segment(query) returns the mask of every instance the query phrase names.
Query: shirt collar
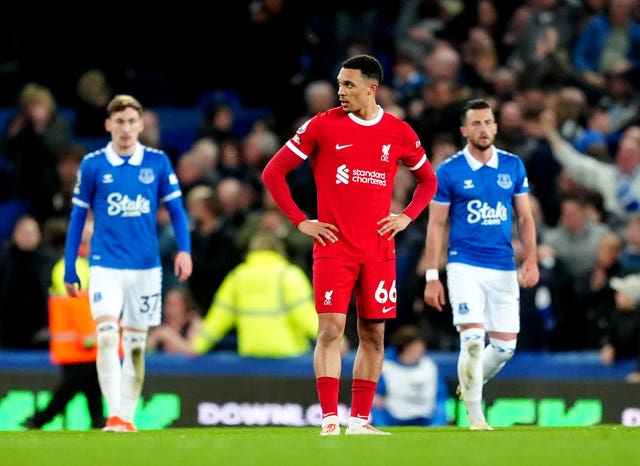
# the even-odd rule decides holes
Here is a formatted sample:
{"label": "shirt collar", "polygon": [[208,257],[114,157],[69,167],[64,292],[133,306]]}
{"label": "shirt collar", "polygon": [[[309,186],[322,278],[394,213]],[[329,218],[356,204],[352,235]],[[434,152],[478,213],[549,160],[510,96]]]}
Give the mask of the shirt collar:
{"label": "shirt collar", "polygon": [[357,117],[352,113],[348,113],[349,118],[350,118],[355,122],[363,126],[372,126],[380,122],[383,116],[384,112],[384,111],[380,105],[377,105],[379,111],[375,118],[371,120],[364,120]]}
{"label": "shirt collar", "polygon": [[139,143],[137,143],[133,155],[129,157],[123,157],[117,154],[113,148],[112,142],[109,142],[106,148],[106,156],[109,163],[113,166],[118,166],[122,165],[126,163],[137,166],[141,165],[143,158],[143,146]]}
{"label": "shirt collar", "polygon": [[467,144],[463,150],[463,154],[467,162],[472,170],[475,171],[481,168],[486,165],[491,168],[498,169],[498,158],[496,148],[492,145],[492,154],[490,158],[486,164],[483,164],[473,157],[470,153]]}

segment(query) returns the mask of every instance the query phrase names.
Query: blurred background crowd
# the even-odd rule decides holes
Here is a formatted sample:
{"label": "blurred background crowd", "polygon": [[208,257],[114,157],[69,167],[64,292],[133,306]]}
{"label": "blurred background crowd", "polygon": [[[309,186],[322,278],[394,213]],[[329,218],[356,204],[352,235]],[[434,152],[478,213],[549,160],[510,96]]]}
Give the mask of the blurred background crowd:
{"label": "blurred background crowd", "polygon": [[[640,248],[640,3],[636,0],[364,0],[305,2],[290,0],[250,0],[207,5],[186,1],[165,14],[133,11],[123,2],[73,2],[74,15],[57,23],[48,15],[59,5],[43,4],[37,18],[21,4],[0,32],[0,104],[6,116],[0,139],[0,198],[5,234],[0,261],[0,348],[47,348],[47,299],[52,266],[62,256],[75,174],[83,155],[107,141],[104,124],[106,102],[116,93],[132,93],[146,106],[143,143],[167,151],[179,178],[191,223],[194,274],[179,294],[168,293],[180,285],[173,280],[172,259],[176,247],[167,212],[159,212],[158,231],[165,266],[164,295],[171,300],[171,318],[177,335],[187,339],[194,320],[198,326],[224,277],[244,259],[250,239],[258,231],[270,231],[283,242],[289,259],[310,274],[312,241],[290,225],[261,185],[260,172],[269,159],[308,117],[337,105],[335,78],[343,60],[356,53],[371,53],[380,59],[386,75],[377,97],[383,108],[407,121],[417,131],[434,168],[464,145],[459,132],[461,107],[468,98],[484,97],[493,104],[500,129],[496,145],[521,157],[527,168],[538,229],[541,281],[535,289],[522,290],[520,350],[536,351],[600,350],[604,364],[640,354],[639,290]],[[449,310],[439,314],[423,302],[426,212],[397,238],[398,318],[387,326],[389,334],[405,323],[420,326],[430,350],[454,350],[459,343]],[[290,178],[293,194],[312,218],[315,214],[315,190],[309,167],[304,163]],[[400,169],[393,202],[395,210],[404,207],[413,188],[411,175]],[[181,138],[167,137],[185,108],[198,116]]]}

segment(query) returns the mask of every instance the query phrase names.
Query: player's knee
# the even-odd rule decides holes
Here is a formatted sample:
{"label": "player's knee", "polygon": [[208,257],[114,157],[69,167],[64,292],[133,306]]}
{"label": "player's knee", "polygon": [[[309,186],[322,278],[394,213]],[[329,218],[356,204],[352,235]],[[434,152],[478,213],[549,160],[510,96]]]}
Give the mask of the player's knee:
{"label": "player's knee", "polygon": [[330,320],[320,323],[318,330],[318,340],[322,341],[327,343],[340,341],[344,335],[344,327],[337,321]]}
{"label": "player's knee", "polygon": [[490,338],[489,341],[492,351],[494,351],[497,357],[505,362],[512,358],[515,352],[517,340],[516,339],[510,340],[502,340],[494,338]]}
{"label": "player's knee", "polygon": [[477,328],[470,328],[460,332],[460,344],[461,350],[467,353],[472,358],[477,358],[481,353],[485,345],[485,333],[483,329]]}
{"label": "player's knee", "polygon": [[143,382],[145,370],[145,364],[144,357],[146,345],[146,333],[140,332],[134,332],[124,329],[122,337],[122,342],[125,360],[130,362],[130,364],[125,364],[126,367],[134,368],[131,374],[134,378],[136,384],[142,384]]}
{"label": "player's knee", "polygon": [[97,325],[96,329],[97,337],[97,341],[98,347],[104,349],[117,347],[119,343],[119,329],[117,323],[113,322],[102,322]]}
{"label": "player's knee", "polygon": [[133,355],[140,355],[140,356],[144,353],[146,345],[146,334],[141,332],[133,332],[128,330],[124,330],[122,335],[123,343],[123,347],[125,351],[129,352]]}

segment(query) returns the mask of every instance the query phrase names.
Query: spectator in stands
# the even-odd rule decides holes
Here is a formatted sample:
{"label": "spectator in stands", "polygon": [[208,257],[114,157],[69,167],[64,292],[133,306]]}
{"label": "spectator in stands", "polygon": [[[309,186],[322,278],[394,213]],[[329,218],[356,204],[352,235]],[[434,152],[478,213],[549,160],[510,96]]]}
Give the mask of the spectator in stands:
{"label": "spectator in stands", "polygon": [[218,142],[206,137],[200,137],[195,139],[191,145],[187,154],[203,164],[203,170],[202,175],[199,180],[198,184],[204,183],[211,186],[215,186],[221,179],[219,172],[220,152],[220,146]]}
{"label": "spectator in stands", "polygon": [[242,178],[228,176],[221,179],[215,188],[222,212],[223,216],[237,228],[241,226],[245,220],[248,213],[255,200],[254,197],[255,193],[252,186]]}
{"label": "spectator in stands", "polygon": [[491,36],[488,31],[478,26],[474,26],[469,29],[467,38],[460,47],[462,51],[461,81],[470,88],[470,91],[475,95],[486,97],[493,91],[493,75],[498,70],[499,64],[496,46]]}
{"label": "spectator in stands", "polygon": [[186,197],[192,187],[203,184],[208,186],[213,187],[220,181],[219,165],[220,149],[217,143],[209,138],[198,138],[192,145],[190,149],[179,157],[176,166],[176,173]]}
{"label": "spectator in stands", "polygon": [[49,342],[48,319],[48,291],[51,281],[51,273],[55,260],[54,252],[42,242],[41,228],[33,216],[25,214],[17,221],[10,241],[5,244],[0,257],[0,347],[18,349],[48,349]]}
{"label": "spectator in stands", "polygon": [[264,122],[258,121],[254,126],[250,132],[242,139],[242,159],[244,167],[244,172],[243,181],[249,186],[252,198],[250,201],[252,206],[258,201],[263,187],[261,175],[266,163],[270,160],[280,147],[280,139],[277,133]]}
{"label": "spectator in stands", "polygon": [[235,245],[236,228],[225,216],[215,189],[207,185],[199,185],[192,188],[189,192],[186,199],[186,205],[191,224],[191,246],[193,258],[193,271],[188,281],[188,285],[194,297],[199,309],[203,312],[211,305],[212,298],[225,277],[240,261],[240,256]]}
{"label": "spectator in stands", "polygon": [[401,3],[394,25],[394,49],[397,55],[403,55],[415,62],[421,64],[436,44],[439,34],[445,26],[443,7],[437,1],[423,0],[409,0]]}
{"label": "spectator in stands", "polygon": [[606,73],[621,63],[626,62],[633,68],[640,67],[640,23],[634,15],[637,0],[608,0],[608,11],[598,13],[591,16],[579,33],[571,51],[572,61],[575,68],[581,75],[587,85],[600,90],[604,90],[606,83]]}
{"label": "spectator in stands", "polygon": [[197,134],[198,138],[204,137],[211,138],[219,144],[221,144],[228,139],[235,137],[233,132],[235,121],[235,115],[231,106],[223,102],[217,101],[213,101],[206,106],[202,120],[198,123]]}
{"label": "spectator in stands", "polygon": [[451,43],[444,40],[438,40],[433,48],[425,58],[422,64],[425,75],[428,82],[434,79],[443,79],[450,82],[454,88],[462,87],[462,83],[460,82],[462,61],[461,52]]}
{"label": "spectator in stands", "polygon": [[558,125],[559,131],[563,138],[574,144],[577,138],[584,130],[584,118],[588,103],[586,94],[581,88],[574,86],[563,86],[558,91],[558,95],[556,105],[556,111],[558,119]]}
{"label": "spectator in stands", "polygon": [[75,186],[77,174],[80,164],[85,153],[84,147],[76,144],[72,144],[60,153],[57,159],[56,166],[56,172],[57,174],[51,200],[51,210],[49,216],[68,218],[71,212],[72,204],[73,190]]}
{"label": "spectator in stands", "polygon": [[449,133],[440,133],[433,136],[431,145],[431,149],[429,152],[431,165],[435,169],[444,161],[457,152],[458,147],[454,136]]}
{"label": "spectator in stands", "polygon": [[78,393],[82,393],[86,399],[92,428],[103,428],[105,423],[103,404],[96,367],[96,327],[91,314],[88,293],[89,267],[88,256],[93,227],[93,223],[89,221],[85,224],[76,265],[76,269],[81,280],[81,290],[78,297],[67,296],[64,280],[64,257],[53,266],[49,300],[50,356],[52,363],[61,367],[61,378],[45,408],[39,409],[23,424],[29,428],[41,428],[52,420],[59,414],[63,414],[67,405]]}
{"label": "spectator in stands", "polygon": [[162,129],[160,117],[157,111],[149,109],[144,109],[142,116],[142,120],[144,125],[144,129],[140,134],[139,139],[140,143],[146,146],[162,150],[169,156],[172,166],[176,168],[178,155],[178,149],[164,144],[162,140]]}
{"label": "spectator in stands", "polygon": [[515,98],[517,92],[518,78],[515,72],[506,66],[500,65],[493,73],[491,77],[492,90],[487,98],[495,100],[497,104],[515,99]]}
{"label": "spectator in stands", "polygon": [[[459,115],[464,102],[458,98],[456,91],[456,83],[444,78],[435,78],[427,81],[422,92],[421,108],[418,114],[411,113],[406,121],[413,126],[425,147],[431,147],[433,135],[447,133],[451,134],[458,145],[461,141],[460,134],[456,134],[452,128],[457,128],[459,124]],[[411,111],[416,111],[418,107],[414,107]]]}
{"label": "spectator in stands", "polygon": [[448,389],[437,365],[427,353],[427,346],[419,328],[411,325],[405,325],[398,328],[392,335],[390,339],[391,346],[386,352],[371,414],[371,422],[378,426],[418,425],[425,426],[440,426],[447,425],[446,403],[448,396]]}
{"label": "spectator in stands", "polygon": [[583,193],[567,193],[562,197],[560,208],[561,213],[558,225],[546,231],[538,250],[541,260],[556,263],[556,278],[560,279],[558,268],[568,273],[568,277],[556,285],[560,288],[560,312],[558,312],[558,332],[560,336],[560,344],[566,345],[564,349],[579,349],[581,345],[581,336],[574,330],[577,323],[582,321],[583,309],[579,309],[574,305],[576,301],[583,300],[589,289],[590,277],[596,265],[596,261],[598,244],[605,235],[611,233],[611,229],[604,223],[592,221],[589,217],[586,199]]}
{"label": "spectator in stands", "polygon": [[573,67],[571,62],[569,48],[571,44],[561,44],[562,38],[567,36],[567,30],[571,36],[574,28],[556,24],[546,26],[537,37],[535,43],[535,49],[527,58],[521,68],[517,68],[519,77],[523,80],[528,80],[539,85],[544,84],[557,87],[568,86],[576,86],[581,83],[580,78]]}
{"label": "spectator in stands", "polygon": [[485,30],[490,36],[496,48],[499,63],[505,63],[507,57],[510,49],[502,40],[508,20],[516,7],[506,2],[497,0],[478,0],[476,3],[475,20],[477,26]]}
{"label": "spectator in stands", "polygon": [[[605,92],[598,102],[602,108],[606,109],[611,127],[610,131],[619,137],[623,130],[631,124],[632,124],[640,111],[640,93],[634,81],[637,79],[628,62],[622,62],[612,66],[605,74]],[[639,39],[638,47],[640,47],[640,34]],[[640,28],[640,22],[638,24]]]}
{"label": "spectator in stands", "polygon": [[525,30],[525,26],[532,15],[534,10],[532,5],[527,2],[514,8],[512,14],[507,18],[506,22],[505,29],[499,41],[502,45],[503,49],[503,53],[501,56],[501,63],[518,74],[520,72],[515,68],[508,65],[509,57],[520,42]]}
{"label": "spectator in stands", "polygon": [[159,116],[157,112],[149,109],[145,109],[142,114],[142,119],[144,123],[144,127],[139,137],[141,144],[157,149],[161,149],[161,125]]}
{"label": "spectator in stands", "polygon": [[[640,358],[640,274],[632,274],[623,278],[615,277],[610,280],[610,286],[615,292],[615,306],[611,312],[611,325],[606,343],[600,350],[601,361],[608,366],[618,361],[629,358]],[[633,373],[628,376],[630,381],[638,382],[640,378],[637,373]]]}
{"label": "spectator in stands", "polygon": [[55,262],[64,255],[64,250],[68,227],[68,217],[50,217],[45,222],[45,223],[41,229],[42,235],[42,240],[45,245],[51,248]]}
{"label": "spectator in stands", "polygon": [[611,133],[611,124],[607,110],[601,105],[593,105],[585,107],[584,116],[585,128],[573,139],[573,144],[576,150],[604,162],[611,162],[612,160],[609,150],[609,143],[608,138]]}
{"label": "spectator in stands", "polygon": [[543,110],[541,105],[524,108],[522,120],[522,129],[527,138],[526,144],[520,147],[521,151],[518,154],[524,162],[527,172],[531,191],[538,200],[546,223],[552,226],[556,225],[559,215],[560,191],[558,182],[562,169],[561,165],[554,159],[549,143],[545,140],[542,126],[539,121],[539,116]]}
{"label": "spectator in stands", "polygon": [[634,215],[628,219],[623,229],[624,248],[620,258],[620,262],[622,270],[622,274],[640,273],[640,215]]}
{"label": "spectator in stands", "polygon": [[561,213],[558,225],[547,230],[544,235],[541,246],[545,252],[551,254],[558,260],[562,260],[568,267],[575,280],[582,281],[589,277],[596,264],[596,254],[599,243],[602,237],[612,232],[609,226],[601,222],[595,221],[589,217],[587,199],[584,193],[578,192],[574,193],[568,192],[563,195],[560,208]]}
{"label": "spectator in stands", "polygon": [[161,324],[150,329],[146,350],[167,353],[190,354],[192,343],[201,330],[202,318],[200,310],[189,288],[179,285],[168,290],[165,294],[163,300],[163,319]]}
{"label": "spectator in stands", "polygon": [[106,74],[103,70],[95,68],[91,68],[80,75],[76,85],[76,94],[77,102],[75,106],[76,114],[73,130],[74,135],[80,137],[105,137],[106,133],[105,131],[104,122],[107,116],[106,111],[106,107],[108,102],[112,96],[112,90]]}
{"label": "spectator in stands", "polygon": [[[233,83],[245,78],[243,91],[246,104],[251,107],[284,108],[281,104],[281,96],[289,94],[294,77],[299,71],[299,59],[303,50],[304,38],[304,24],[301,20],[303,4],[292,0],[258,0],[245,4],[249,6],[246,10],[246,22],[242,25],[243,47],[238,41],[234,47],[240,48],[239,56],[250,55],[252,60],[238,60],[238,72]],[[250,77],[257,69],[271,70],[261,80],[261,85],[257,87]]]}
{"label": "spectator in stands", "polygon": [[31,203],[31,213],[41,225],[49,214],[49,208],[55,184],[57,156],[71,145],[71,133],[69,123],[62,114],[57,111],[56,101],[50,89],[37,83],[32,82],[25,85],[21,91],[16,111],[10,120],[0,140],[0,152],[12,167],[14,184],[12,190],[14,199],[28,199]]}
{"label": "spectator in stands", "polygon": [[201,332],[195,339],[192,346],[195,354],[203,354],[210,350],[233,328],[237,330],[238,352],[241,356],[268,358],[280,358],[300,356],[309,352],[317,336],[318,319],[316,314],[310,280],[301,268],[289,262],[285,255],[283,244],[274,234],[266,232],[258,232],[251,240],[246,259],[229,273],[218,290],[204,320]]}
{"label": "spectator in stands", "polygon": [[275,203],[269,191],[265,189],[262,193],[262,206],[249,212],[235,237],[238,250],[242,253],[246,253],[251,238],[259,231],[265,231],[273,233],[283,242],[287,256],[293,263],[299,266],[310,275],[311,269],[311,257],[313,245],[313,239],[301,232],[290,223]]}
{"label": "spectator in stands", "polygon": [[524,71],[529,72],[525,67],[526,63],[532,61],[537,53],[540,37],[548,34],[550,29],[557,33],[556,43],[558,48],[569,51],[575,37],[575,25],[580,14],[580,8],[572,3],[559,0],[532,0],[528,3],[530,7],[525,19],[518,17],[521,23],[518,39],[513,42],[514,47],[506,62],[508,66],[520,73]]}
{"label": "spectator in stands", "polygon": [[418,62],[406,54],[398,54],[393,64],[393,76],[391,82],[391,87],[397,98],[398,104],[406,109],[412,100],[421,98],[422,89],[426,83],[426,78]]}
{"label": "spectator in stands", "polygon": [[608,216],[607,220],[614,228],[618,228],[629,216],[640,212],[640,177],[638,173],[640,165],[640,139],[632,135],[635,127],[629,127],[622,136],[614,157],[615,163],[603,162],[587,156],[576,151],[570,143],[564,140],[557,130],[557,121],[555,113],[551,110],[546,110],[540,114],[540,120],[542,127],[542,132],[550,144],[554,158],[559,162],[572,178],[585,188],[599,192],[604,198],[604,208]]}
{"label": "spectator in stands", "polygon": [[217,171],[220,177],[223,178],[233,177],[241,179],[244,177],[244,166],[242,158],[242,140],[231,138],[224,141],[220,146],[220,159],[217,167]]}
{"label": "spectator in stands", "polygon": [[[304,98],[305,112],[305,120],[315,115],[320,112],[325,111],[335,106],[337,102],[337,90],[331,81],[327,80],[318,80],[308,83],[305,87],[303,97]],[[299,121],[300,125],[305,121]]]}
{"label": "spectator in stands", "polygon": [[523,128],[523,114],[522,109],[517,101],[513,100],[507,100],[498,104],[497,111],[497,118],[500,131],[496,138],[496,143],[505,150],[512,153],[517,154],[522,158],[524,162],[528,162],[526,156],[533,150],[534,140],[528,137]]}
{"label": "spectator in stands", "polygon": [[355,43],[359,43],[366,50],[375,51],[385,48],[392,38],[390,32],[394,17],[396,5],[385,0],[352,0],[348,2],[337,0],[326,1],[333,16],[335,47],[339,50],[346,50]]}
{"label": "spectator in stands", "polygon": [[575,302],[575,306],[580,310],[579,320],[575,322],[575,326],[582,338],[581,349],[599,349],[606,343],[605,339],[610,327],[610,310],[615,306],[614,291],[610,285],[610,280],[614,277],[621,275],[620,257],[623,246],[622,239],[614,232],[604,235],[599,242],[596,257],[596,264],[589,278],[588,288],[583,296]]}
{"label": "spectator in stands", "polygon": [[577,26],[579,31],[581,31],[592,17],[593,15],[607,12],[609,0],[584,0],[582,9],[581,18]]}

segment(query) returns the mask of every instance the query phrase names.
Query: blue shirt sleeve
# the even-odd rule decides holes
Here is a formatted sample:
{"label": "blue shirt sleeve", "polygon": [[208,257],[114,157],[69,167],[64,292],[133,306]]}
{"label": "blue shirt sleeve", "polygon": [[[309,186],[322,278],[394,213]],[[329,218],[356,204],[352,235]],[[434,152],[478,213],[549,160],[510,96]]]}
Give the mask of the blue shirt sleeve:
{"label": "blue shirt sleeve", "polygon": [[165,205],[170,214],[171,220],[175,235],[178,251],[183,251],[191,253],[190,234],[188,226],[188,222],[186,212],[183,206],[181,197],[180,197],[167,201]]}
{"label": "blue shirt sleeve", "polygon": [[78,278],[75,266],[84,226],[88,211],[87,209],[74,205],[71,214],[65,244],[65,265],[64,282],[69,283],[80,284],[79,276]]}

